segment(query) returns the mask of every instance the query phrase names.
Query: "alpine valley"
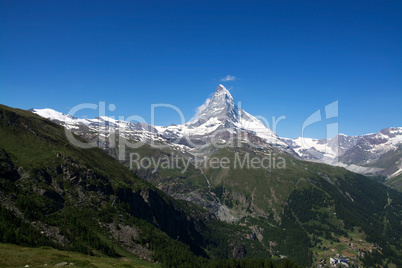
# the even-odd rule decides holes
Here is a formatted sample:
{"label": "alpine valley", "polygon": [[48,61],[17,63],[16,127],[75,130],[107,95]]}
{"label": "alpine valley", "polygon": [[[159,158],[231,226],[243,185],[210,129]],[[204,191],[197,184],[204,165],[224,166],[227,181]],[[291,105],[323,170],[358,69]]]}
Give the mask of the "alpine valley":
{"label": "alpine valley", "polygon": [[[112,256],[118,265],[178,267],[263,267],[330,266],[330,260],[338,260],[346,266],[372,267],[377,266],[402,267],[402,193],[402,127],[386,128],[377,133],[358,136],[338,135],[331,139],[320,140],[305,138],[290,139],[279,137],[259,120],[236,105],[230,92],[220,84],[210,100],[194,119],[182,125],[155,126],[102,116],[92,119],[81,119],[49,109],[33,109],[26,111],[0,105],[0,156],[1,242],[32,246],[46,246],[104,257]],[[120,264],[122,257],[131,261]]]}

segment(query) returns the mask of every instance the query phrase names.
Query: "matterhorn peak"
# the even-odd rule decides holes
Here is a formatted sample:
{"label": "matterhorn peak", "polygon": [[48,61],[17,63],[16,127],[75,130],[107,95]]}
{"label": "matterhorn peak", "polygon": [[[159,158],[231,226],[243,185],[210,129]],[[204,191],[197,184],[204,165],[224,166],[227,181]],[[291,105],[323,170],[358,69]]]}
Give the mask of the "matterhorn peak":
{"label": "matterhorn peak", "polygon": [[233,98],[228,90],[221,84],[219,84],[214,95],[221,96],[226,96],[230,99],[234,99]]}
{"label": "matterhorn peak", "polygon": [[239,133],[244,131],[248,131],[272,144],[276,144],[283,147],[288,146],[283,142],[266,126],[258,119],[244,111],[244,110],[236,106],[233,98],[228,90],[221,84],[219,84],[215,92],[209,101],[206,107],[202,110],[197,118],[186,125],[186,129],[181,132],[188,135],[200,136],[200,133],[209,134],[217,132],[218,133],[224,130],[234,133],[235,132]]}
{"label": "matterhorn peak", "polygon": [[235,106],[233,98],[227,89],[221,84],[219,84],[206,109],[201,113],[201,117],[208,118],[214,117],[221,118],[227,115],[227,113],[232,113],[234,109],[238,110]]}
{"label": "matterhorn peak", "polygon": [[234,106],[233,102],[234,102],[233,98],[229,91],[221,84],[219,84],[216,90],[216,91],[212,97],[211,100],[212,103],[209,104],[211,104],[213,103],[221,105],[225,105],[226,102],[226,105]]}
{"label": "matterhorn peak", "polygon": [[216,90],[216,92],[227,91],[229,91],[221,84],[219,84]]}

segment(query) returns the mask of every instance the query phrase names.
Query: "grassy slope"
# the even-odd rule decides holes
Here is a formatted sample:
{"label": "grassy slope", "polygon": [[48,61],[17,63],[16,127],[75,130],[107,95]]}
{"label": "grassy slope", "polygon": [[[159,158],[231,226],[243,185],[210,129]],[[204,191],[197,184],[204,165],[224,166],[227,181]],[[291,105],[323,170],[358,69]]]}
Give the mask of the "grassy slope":
{"label": "grassy slope", "polygon": [[46,263],[48,267],[63,262],[74,263],[74,267],[97,267],[101,268],[114,267],[131,267],[135,268],[144,267],[160,267],[160,265],[151,263],[133,258],[113,258],[105,256],[103,257],[99,257],[91,256],[75,252],[66,251],[62,251],[48,247],[32,248],[25,247],[9,244],[0,243],[0,267],[23,267],[28,264],[31,267],[43,267]]}
{"label": "grassy slope", "polygon": [[[92,236],[102,239],[107,233],[99,227],[95,218],[104,217],[103,223],[119,221],[119,215],[123,214],[128,217],[120,221],[126,224],[135,222],[139,224],[138,228],[144,232],[148,232],[153,227],[147,221],[153,224],[161,224],[161,222],[152,222],[153,218],[176,220],[177,226],[167,230],[173,234],[180,226],[180,219],[184,225],[188,223],[183,209],[190,213],[202,214],[202,210],[190,204],[175,201],[145,182],[137,178],[117,161],[98,148],[88,149],[81,149],[74,147],[66,140],[63,128],[30,112],[11,108],[0,105],[0,148],[8,154],[15,167],[21,167],[24,174],[23,178],[18,180],[18,188],[6,178],[1,178],[1,189],[5,195],[11,194],[9,198],[13,199],[13,193],[18,193],[16,201],[18,204],[20,197],[28,200],[21,206],[31,205],[29,210],[34,211],[43,210],[44,215],[42,219],[34,218],[34,220],[42,220],[49,224],[63,228],[63,209],[47,210],[54,202],[36,192],[40,189],[57,192],[54,188],[55,183],[62,191],[65,186],[67,191],[61,195],[67,197],[67,207],[71,206],[78,207],[74,209],[67,209],[67,217],[72,223],[67,224],[68,237],[77,241],[81,249],[87,247],[86,242],[75,234],[77,224],[86,232],[90,232]],[[151,207],[155,211],[146,210],[146,206],[142,208],[128,198],[136,198],[141,202],[139,191],[152,194],[153,201],[160,202]],[[153,232],[153,236],[149,242],[158,247],[157,241],[162,240],[168,246],[175,246],[183,251],[182,243],[175,241],[159,231]],[[66,180],[63,174],[59,175],[55,171],[57,166],[68,167],[70,172],[84,180],[81,186]],[[114,196],[122,191],[127,200],[118,200],[112,211],[110,205]],[[142,222],[134,219],[132,213],[136,212],[146,220]],[[194,232],[190,224],[182,226],[184,231]],[[174,211],[176,219],[163,216],[163,213],[169,213]],[[94,176],[85,178],[83,172],[90,170]],[[86,192],[85,196],[80,195],[76,190],[80,188]],[[81,197],[88,201],[78,206]],[[52,182],[50,185],[45,181],[51,177]],[[168,222],[164,227],[171,228]],[[72,245],[73,249],[77,251],[77,246]],[[161,206],[160,212],[156,205]],[[105,193],[100,195],[98,190]],[[190,239],[195,239],[189,234]],[[195,244],[199,241],[192,240]],[[64,157],[56,157],[60,154]],[[109,194],[103,191],[111,191]],[[103,241],[108,245],[108,241]],[[172,248],[172,253],[176,250]]]}

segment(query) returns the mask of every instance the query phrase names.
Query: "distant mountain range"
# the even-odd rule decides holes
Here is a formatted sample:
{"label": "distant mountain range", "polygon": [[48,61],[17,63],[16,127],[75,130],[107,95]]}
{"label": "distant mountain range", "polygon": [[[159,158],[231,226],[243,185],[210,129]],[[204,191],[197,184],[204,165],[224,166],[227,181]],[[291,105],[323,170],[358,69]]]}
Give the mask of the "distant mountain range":
{"label": "distant mountain range", "polygon": [[313,139],[309,138],[283,139],[292,149],[296,151],[301,158],[306,160],[320,162],[343,167],[354,172],[377,178],[394,189],[402,190],[402,127],[393,127],[384,129],[377,133],[368,134],[359,136],[349,136],[340,134],[331,139]]}

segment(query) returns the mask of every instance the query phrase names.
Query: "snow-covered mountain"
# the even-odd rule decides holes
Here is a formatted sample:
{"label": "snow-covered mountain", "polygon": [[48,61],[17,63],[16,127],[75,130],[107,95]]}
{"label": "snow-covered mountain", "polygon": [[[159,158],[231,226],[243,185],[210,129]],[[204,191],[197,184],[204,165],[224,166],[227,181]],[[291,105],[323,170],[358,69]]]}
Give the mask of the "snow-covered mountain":
{"label": "snow-covered mountain", "polygon": [[385,176],[388,178],[392,178],[402,174],[402,127],[385,128],[377,133],[363,135],[354,146],[349,149],[343,154],[339,156],[338,160],[341,166],[344,166],[350,170],[368,175],[380,175]]}
{"label": "snow-covered mountain", "polygon": [[384,176],[390,179],[402,174],[402,127],[385,128],[377,133],[368,134],[359,136],[349,136],[340,134],[331,139],[322,139],[300,138],[292,139],[282,138],[300,157],[306,160],[342,166],[352,171],[363,174],[373,176]]}
{"label": "snow-covered mountain", "polygon": [[173,147],[178,146],[183,150],[192,151],[194,152],[201,148],[205,152],[205,146],[210,146],[213,142],[218,142],[222,144],[238,139],[246,140],[250,138],[258,139],[258,146],[274,146],[282,150],[293,152],[286,143],[282,140],[258,119],[235,105],[233,98],[230,93],[223,85],[219,85],[207,106],[199,114],[195,119],[181,125],[173,125],[165,127],[161,126],[151,126],[144,123],[135,123],[118,120],[110,117],[103,116],[92,119],[81,119],[55,111],[51,109],[31,109],[32,112],[58,123],[75,132],[83,132],[87,131],[98,132],[100,136],[106,137],[114,132],[119,131],[119,135],[129,140],[140,141],[148,143],[157,141],[163,144],[171,144]]}
{"label": "snow-covered mountain", "polygon": [[69,129],[76,129],[82,126],[101,127],[108,128],[133,130],[146,131],[152,131],[152,127],[144,123],[134,123],[118,120],[111,117],[103,116],[97,117],[93,119],[80,119],[76,117],[69,115],[63,114],[59,112],[48,108],[43,109],[30,109],[30,111],[35,113],[43,117],[51,120],[55,122],[60,124]]}
{"label": "snow-covered mountain", "polygon": [[228,142],[230,139],[238,137],[240,133],[246,133],[257,136],[269,144],[282,148],[286,148],[289,146],[284,142],[258,119],[235,105],[233,98],[228,90],[223,85],[219,85],[207,106],[202,110],[197,118],[183,125],[175,125],[164,127],[156,127],[159,133],[164,137],[171,140],[178,140],[193,147],[203,146],[214,140],[218,140],[223,143]]}
{"label": "snow-covered mountain", "polygon": [[300,157],[306,160],[331,164],[341,155],[354,146],[364,136],[348,136],[344,134],[339,134],[331,139],[316,139],[303,137],[299,137],[295,139],[282,138]]}
{"label": "snow-covered mountain", "polygon": [[106,148],[111,141],[109,139],[113,138],[112,134],[117,134],[127,140],[135,142],[140,142],[150,144],[162,144],[167,145],[176,150],[185,150],[184,146],[170,143],[160,135],[158,135],[156,128],[145,123],[134,123],[115,119],[111,117],[102,116],[91,119],[82,119],[69,115],[64,114],[49,108],[43,109],[30,109],[30,111],[61,125],[79,135],[89,140],[95,139],[100,148]]}

